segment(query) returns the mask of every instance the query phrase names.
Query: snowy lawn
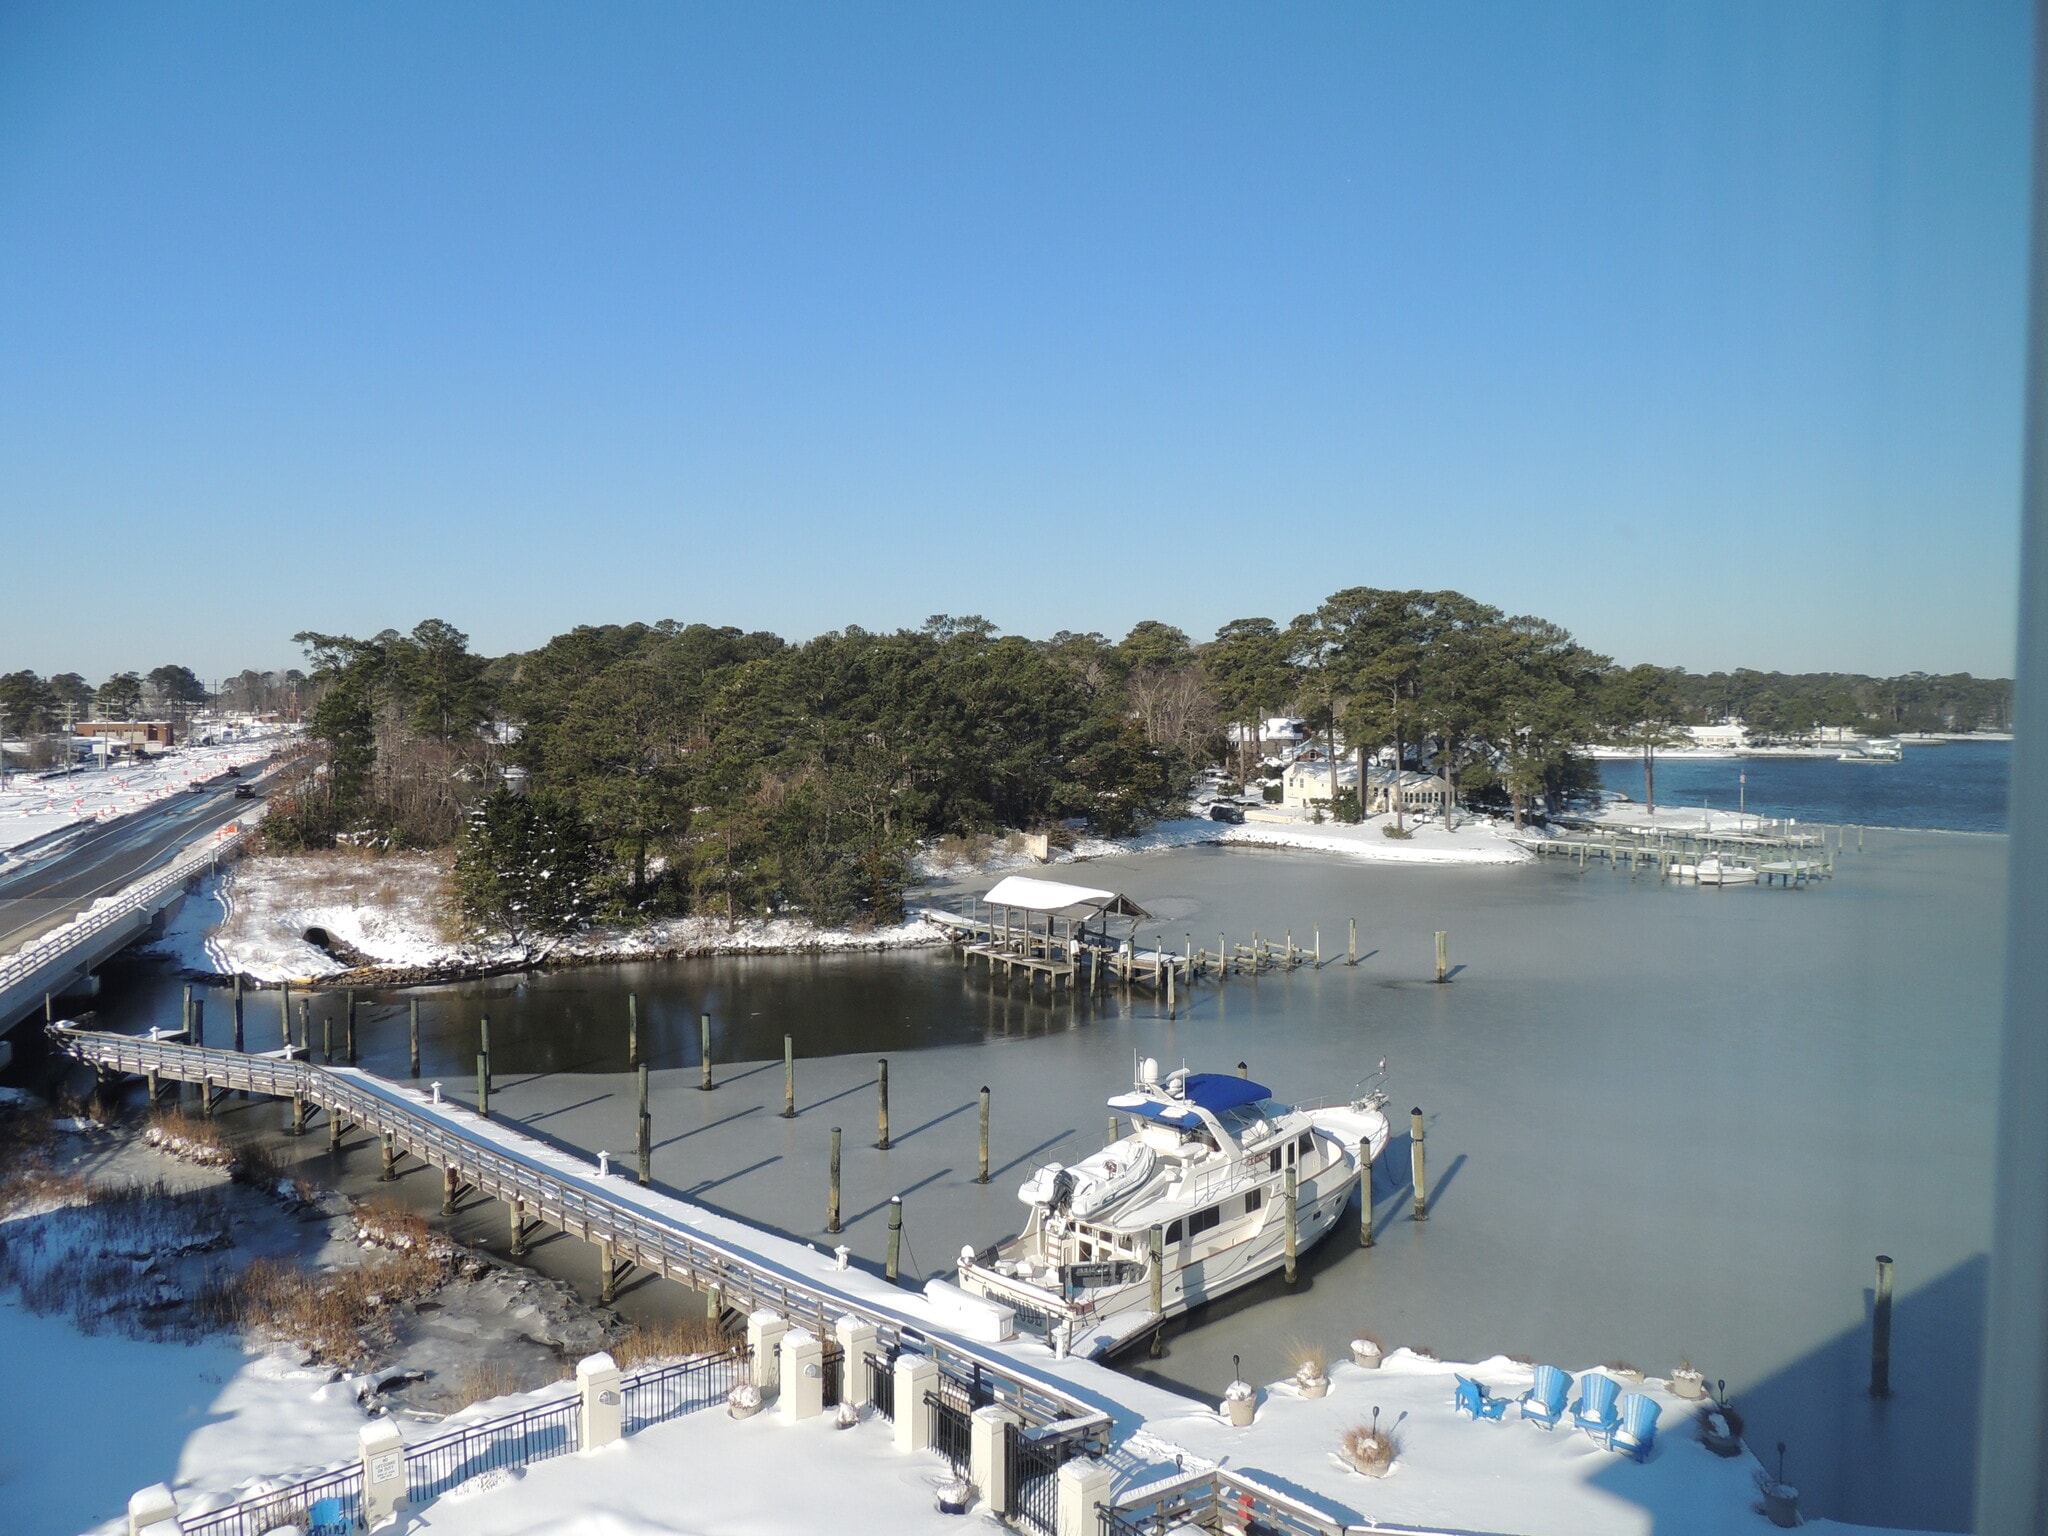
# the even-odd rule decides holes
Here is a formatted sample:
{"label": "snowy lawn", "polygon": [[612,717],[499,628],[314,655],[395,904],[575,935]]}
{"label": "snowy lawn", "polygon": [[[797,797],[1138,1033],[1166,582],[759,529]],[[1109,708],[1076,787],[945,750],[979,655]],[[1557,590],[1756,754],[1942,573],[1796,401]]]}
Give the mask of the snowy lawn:
{"label": "snowy lawn", "polygon": [[591,1456],[569,1456],[530,1466],[523,1476],[496,1490],[438,1500],[406,1518],[403,1529],[444,1536],[698,1536],[843,1536],[998,1529],[991,1520],[938,1514],[934,1494],[950,1471],[933,1453],[900,1453],[893,1448],[888,1422],[876,1418],[841,1432],[828,1414],[793,1426],[780,1422],[772,1408],[740,1422],[715,1408],[658,1425]]}

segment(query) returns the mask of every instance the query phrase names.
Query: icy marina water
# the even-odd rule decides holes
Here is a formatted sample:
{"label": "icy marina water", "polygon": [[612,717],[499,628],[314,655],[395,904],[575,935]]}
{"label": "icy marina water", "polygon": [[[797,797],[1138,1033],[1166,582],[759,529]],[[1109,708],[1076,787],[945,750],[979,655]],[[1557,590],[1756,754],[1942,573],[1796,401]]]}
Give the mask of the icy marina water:
{"label": "icy marina water", "polygon": [[[1171,1328],[1164,1358],[1127,1366],[1213,1398],[1240,1354],[1250,1380],[1283,1376],[1291,1337],[1342,1347],[1359,1330],[1459,1359],[1512,1351],[1575,1368],[1622,1359],[1661,1375],[1685,1357],[1729,1387],[1761,1452],[1784,1440],[1809,1513],[1943,1530],[1967,1526],[1989,1197],[2005,839],[1896,831],[1845,852],[1836,881],[1797,891],[1660,887],[1652,877],[1560,868],[1386,868],[1312,855],[1207,848],[1093,862],[1070,873],[1135,895],[1170,940],[1322,935],[1326,967],[1202,987],[1176,1021],[1147,995],[1046,1003],[962,969],[950,952],[610,967],[421,992],[426,1075],[472,1095],[476,1016],[492,1015],[496,1111],[555,1141],[630,1162],[635,1091],[624,1070],[626,992],[637,992],[654,1075],[655,1179],[679,1193],[879,1265],[889,1195],[905,1196],[906,1271],[922,1278],[1017,1225],[1016,1187],[1037,1162],[1083,1156],[1107,1133],[1104,1099],[1128,1080],[1133,1052],[1225,1071],[1241,1059],[1281,1097],[1340,1095],[1389,1057],[1396,1111],[1425,1110],[1432,1214],[1413,1223],[1405,1113],[1374,1185],[1378,1246],[1361,1250],[1355,1217],[1309,1256],[1293,1292],[1276,1277]],[[1876,1253],[1898,1260],[1892,1400],[1867,1398],[1868,1318]],[[364,997],[363,1065],[405,1075],[404,993]],[[175,1014],[175,986],[160,981],[110,989],[102,1018],[128,1028]],[[826,1156],[831,1126],[845,1128],[845,1235],[825,1236]],[[977,1088],[994,1090],[993,1179],[975,1184]],[[893,1150],[875,1150],[877,1055],[891,1058]],[[781,1119],[783,1033],[797,1038],[799,1115]],[[696,1089],[699,1013],[712,1014],[716,1090]],[[595,1259],[558,1239],[549,1265],[588,1281]],[[1436,929],[1449,930],[1454,980],[1430,981]],[[251,1045],[269,1045],[268,995],[251,1003]],[[1342,964],[1346,918],[1359,919],[1361,964]]]}

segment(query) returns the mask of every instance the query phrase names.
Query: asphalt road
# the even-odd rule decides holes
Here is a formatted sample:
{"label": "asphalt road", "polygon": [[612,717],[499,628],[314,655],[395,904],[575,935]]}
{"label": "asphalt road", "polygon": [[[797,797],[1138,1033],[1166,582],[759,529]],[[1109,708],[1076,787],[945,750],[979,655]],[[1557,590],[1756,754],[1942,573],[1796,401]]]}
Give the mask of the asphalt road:
{"label": "asphalt road", "polygon": [[151,809],[110,822],[86,824],[36,850],[24,864],[0,878],[0,954],[8,953],[45,931],[67,921],[100,897],[111,895],[173,858],[182,847],[250,809],[250,802],[234,799],[234,785],[254,778],[254,769],[245,771],[242,779],[224,778],[201,793],[183,793]]}

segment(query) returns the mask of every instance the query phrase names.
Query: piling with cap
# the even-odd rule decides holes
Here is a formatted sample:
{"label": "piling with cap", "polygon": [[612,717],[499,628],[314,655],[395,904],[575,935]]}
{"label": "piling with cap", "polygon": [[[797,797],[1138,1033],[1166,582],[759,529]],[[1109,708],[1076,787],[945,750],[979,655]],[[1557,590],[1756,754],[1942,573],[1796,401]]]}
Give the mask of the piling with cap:
{"label": "piling with cap", "polygon": [[649,1105],[649,1069],[643,1061],[637,1068],[638,1106],[637,1123],[638,1179],[640,1184],[645,1187],[651,1183],[651,1115]]}
{"label": "piling with cap", "polygon": [[899,1276],[901,1239],[903,1216],[903,1203],[900,1195],[891,1195],[888,1208],[888,1242],[885,1277],[889,1283],[896,1283]]}
{"label": "piling with cap", "polygon": [[991,1094],[988,1085],[982,1085],[979,1096],[979,1154],[977,1183],[986,1185],[989,1181],[989,1155]]}
{"label": "piling with cap", "polygon": [[[187,982],[183,987],[181,1014],[181,1027],[190,1039],[193,1024],[193,985]],[[46,1012],[51,1001],[46,993]]]}
{"label": "piling with cap", "polygon": [[1361,1165],[1359,1182],[1361,1206],[1360,1231],[1360,1247],[1368,1248],[1375,1246],[1373,1186],[1374,1158],[1369,1137],[1360,1142],[1359,1157]]}
{"label": "piling with cap", "polygon": [[232,997],[233,1048],[237,1053],[244,1052],[244,999],[242,978],[238,973],[234,979]]}
{"label": "piling with cap", "polygon": [[491,1082],[489,1022],[488,1015],[482,1015],[480,1021],[480,1049],[477,1060],[478,1086],[478,1115],[483,1118],[489,1118],[489,1098]]}
{"label": "piling with cap", "polygon": [[443,1170],[443,1196],[441,1214],[445,1217],[454,1215],[460,1187],[459,1175],[455,1169],[451,1167]]}
{"label": "piling with cap", "polygon": [[394,1182],[397,1177],[396,1171],[397,1151],[393,1133],[387,1132],[382,1135],[382,1161],[379,1182]]}
{"label": "piling with cap", "polygon": [[1447,982],[1449,974],[1448,932],[1438,930],[1435,934],[1436,960],[1436,973],[1435,980],[1439,983]]}
{"label": "piling with cap", "polygon": [[1237,1064],[1237,1075],[1242,1079],[1248,1079],[1248,1063],[1241,1059]]}
{"label": "piling with cap", "polygon": [[1355,966],[1357,962],[1357,926],[1355,916],[1349,920],[1349,932],[1347,965]]}
{"label": "piling with cap", "polygon": [[1876,1257],[1877,1277],[1872,1319],[1870,1391],[1872,1397],[1881,1399],[1890,1397],[1891,1330],[1893,1309],[1893,1261],[1890,1256],[1881,1254]]}
{"label": "piling with cap", "polygon": [[281,983],[280,1002],[280,1027],[282,1048],[289,1052],[292,1043],[290,1021],[290,982]]}
{"label": "piling with cap", "polygon": [[711,1017],[708,1013],[700,1014],[700,1059],[701,1069],[700,1090],[708,1091],[714,1089],[711,1043]]}
{"label": "piling with cap", "polygon": [[334,1060],[333,1039],[333,1020],[331,1014],[323,1014],[323,1062],[331,1064]]}
{"label": "piling with cap", "polygon": [[785,1034],[783,1038],[783,1052],[785,1073],[784,1092],[785,1103],[782,1118],[796,1118],[793,1036]]}
{"label": "piling with cap", "polygon": [[419,1005],[416,997],[408,1000],[409,1073],[412,1078],[417,1079],[421,1074],[419,1028]]}
{"label": "piling with cap", "polygon": [[1290,1165],[1285,1171],[1285,1242],[1284,1277],[1287,1284],[1293,1285],[1297,1278],[1298,1230],[1298,1173],[1296,1167]]}
{"label": "piling with cap", "polygon": [[1150,1230],[1148,1238],[1149,1278],[1149,1304],[1156,1321],[1149,1352],[1154,1359],[1163,1355],[1163,1272],[1164,1262],[1162,1229],[1155,1224]]}
{"label": "piling with cap", "polygon": [[1418,1106],[1411,1109],[1411,1156],[1414,1197],[1414,1220],[1419,1223],[1427,1220],[1427,1195],[1425,1157],[1425,1137],[1423,1113]]}
{"label": "piling with cap", "polygon": [[637,993],[629,993],[629,1023],[627,1049],[627,1064],[630,1071],[641,1066],[638,1039],[638,1024]]}
{"label": "piling with cap", "polygon": [[830,1140],[828,1215],[826,1232],[836,1234],[842,1230],[840,1217],[841,1203],[841,1156],[842,1134],[841,1127],[831,1127]]}
{"label": "piling with cap", "polygon": [[880,1150],[889,1150],[891,1146],[889,1119],[889,1067],[887,1058],[878,1058],[878,1125],[879,1135],[877,1145]]}

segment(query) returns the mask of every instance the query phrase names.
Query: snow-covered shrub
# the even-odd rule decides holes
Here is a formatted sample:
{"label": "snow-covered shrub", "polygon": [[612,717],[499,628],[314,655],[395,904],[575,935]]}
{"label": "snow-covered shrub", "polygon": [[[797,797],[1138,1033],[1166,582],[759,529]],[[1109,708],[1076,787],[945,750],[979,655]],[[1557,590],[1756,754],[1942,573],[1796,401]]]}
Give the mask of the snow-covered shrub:
{"label": "snow-covered shrub", "polygon": [[1371,1424],[1360,1424],[1345,1430],[1340,1441],[1341,1454],[1347,1463],[1364,1475],[1378,1477],[1386,1475],[1397,1456],[1398,1448],[1391,1432],[1380,1427],[1376,1408]]}

